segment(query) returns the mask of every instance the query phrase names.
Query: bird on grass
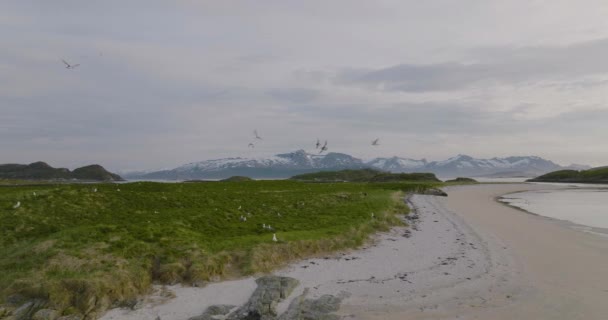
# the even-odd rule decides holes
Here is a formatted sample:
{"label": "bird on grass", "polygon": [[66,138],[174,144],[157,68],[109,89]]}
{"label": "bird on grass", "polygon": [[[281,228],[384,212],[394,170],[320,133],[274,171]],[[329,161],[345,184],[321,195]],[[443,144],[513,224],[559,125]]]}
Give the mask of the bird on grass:
{"label": "bird on grass", "polygon": [[260,137],[257,131],[258,130],[254,130],[254,133],[255,139],[262,140],[263,140],[261,136]]}
{"label": "bird on grass", "polygon": [[93,188],[93,192],[96,193],[97,192],[97,188]]}
{"label": "bird on grass", "polygon": [[374,140],[373,140],[371,144],[373,145],[371,146],[379,146],[379,138],[378,138]]}
{"label": "bird on grass", "polygon": [[81,64],[76,64],[72,65],[67,62],[66,61],[62,59],[62,62],[66,65],[66,69],[74,69],[80,65]]}
{"label": "bird on grass", "polygon": [[20,207],[21,205],[20,201],[16,201],[18,202],[13,206],[13,209],[16,209]]}
{"label": "bird on grass", "polygon": [[37,195],[37,193],[35,192],[33,192],[33,196],[36,197]]}
{"label": "bird on grass", "polygon": [[328,141],[327,143],[327,140],[326,140],[323,146],[322,146],[320,151],[319,154],[323,153],[323,152],[328,150],[327,145]]}
{"label": "bird on grass", "polygon": [[278,240],[276,236],[276,234],[273,234],[272,242],[273,241],[274,242],[278,242]]}

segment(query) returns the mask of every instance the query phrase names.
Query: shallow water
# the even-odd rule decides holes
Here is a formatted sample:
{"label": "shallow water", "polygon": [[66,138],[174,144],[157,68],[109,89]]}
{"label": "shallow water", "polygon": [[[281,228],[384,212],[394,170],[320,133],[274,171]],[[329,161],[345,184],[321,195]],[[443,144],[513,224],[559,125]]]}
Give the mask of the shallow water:
{"label": "shallow water", "polygon": [[592,227],[608,229],[608,187],[575,187],[567,189],[530,191],[510,194],[501,197],[500,201],[504,202],[532,213],[557,219],[569,221],[578,224]]}

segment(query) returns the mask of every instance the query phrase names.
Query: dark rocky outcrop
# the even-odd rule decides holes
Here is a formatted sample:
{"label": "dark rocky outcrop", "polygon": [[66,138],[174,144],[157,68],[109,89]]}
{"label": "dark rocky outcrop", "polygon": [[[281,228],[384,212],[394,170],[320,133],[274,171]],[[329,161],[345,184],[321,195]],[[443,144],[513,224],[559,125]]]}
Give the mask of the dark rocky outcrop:
{"label": "dark rocky outcrop", "polygon": [[332,313],[338,310],[341,302],[348,295],[344,294],[337,297],[330,295],[324,295],[317,299],[306,299],[309,289],[305,289],[303,294],[293,299],[290,304],[287,311],[281,315],[278,315],[276,308],[279,302],[288,298],[300,281],[289,277],[269,276],[265,276],[256,280],[258,286],[246,304],[233,311],[236,306],[226,305],[215,305],[207,308],[202,315],[187,320],[209,320],[216,319],[239,320],[336,320],[340,317]]}
{"label": "dark rocky outcrop", "polygon": [[257,279],[256,282],[258,286],[247,303],[232,314],[226,319],[233,320],[268,320],[275,319],[277,315],[276,307],[280,301],[288,297],[296,286],[300,283],[295,278],[272,276],[266,276]]}

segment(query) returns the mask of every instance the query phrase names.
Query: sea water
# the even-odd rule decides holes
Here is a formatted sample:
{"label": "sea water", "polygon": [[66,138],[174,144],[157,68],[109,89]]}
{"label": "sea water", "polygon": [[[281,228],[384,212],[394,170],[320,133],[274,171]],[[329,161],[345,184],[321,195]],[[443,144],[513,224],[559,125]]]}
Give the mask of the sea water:
{"label": "sea water", "polygon": [[572,222],[576,224],[598,228],[608,229],[608,186],[589,186],[573,185],[567,189],[549,190],[543,190],[520,192],[506,195],[500,198],[501,201],[529,212],[548,217]]}

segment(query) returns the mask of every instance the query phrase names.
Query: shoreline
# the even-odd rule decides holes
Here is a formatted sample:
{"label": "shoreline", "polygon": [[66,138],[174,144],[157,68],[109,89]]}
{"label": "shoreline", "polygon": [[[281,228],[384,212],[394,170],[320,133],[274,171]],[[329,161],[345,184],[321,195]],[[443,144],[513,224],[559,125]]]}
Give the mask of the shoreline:
{"label": "shoreline", "polygon": [[[519,190],[494,197],[495,202],[513,209],[519,211],[532,215],[537,217],[546,219],[551,222],[563,225],[565,227],[603,237],[608,237],[608,228],[604,228],[577,223],[569,220],[552,217],[533,212],[501,200],[502,199],[506,199],[505,196],[517,193],[526,192],[532,190]],[[581,189],[577,187],[575,188],[569,186],[540,185],[545,187],[537,190],[576,190]]]}
{"label": "shoreline", "polygon": [[[564,299],[569,293],[608,281],[608,272],[598,267],[597,263],[608,263],[608,242],[598,236],[565,227],[558,223],[548,223],[548,219],[559,220],[526,213],[494,200],[510,191],[540,189],[548,187],[529,184],[447,186],[448,198],[414,194],[409,200],[415,218],[411,227],[396,227],[387,232],[377,234],[372,241],[361,248],[297,262],[273,273],[278,276],[291,277],[299,280],[300,284],[288,298],[278,304],[279,314],[287,309],[291,301],[306,290],[310,298],[318,298],[326,294],[345,297],[336,315],[350,319],[466,319],[480,317],[490,319],[602,319],[593,315],[608,314],[608,309],[591,296],[584,297],[593,301],[593,307],[574,309],[587,312],[587,318],[566,310],[556,313],[551,306],[555,300],[572,308],[573,302]],[[172,299],[162,298],[159,291],[148,299],[140,310],[111,309],[101,320],[141,320],[159,317],[163,320],[182,320],[201,315],[208,306],[218,304],[242,305],[255,289],[255,277],[248,278],[211,284],[203,288],[175,286],[166,287],[177,296]],[[601,252],[590,251],[596,264],[592,272],[578,273],[585,285],[578,289],[576,280],[567,283],[566,290],[546,290],[535,268],[530,268],[530,260],[547,252],[533,250],[532,255],[521,248],[518,238],[531,236],[561,243],[566,247],[591,241]],[[547,258],[547,262],[559,259],[586,261],[578,256],[582,251],[568,248],[563,252],[559,250]],[[608,282],[604,290],[595,290],[595,294],[608,298]],[[586,277],[599,274],[605,278],[592,282]],[[573,277],[567,272],[548,282],[559,281],[560,276]],[[493,218],[505,220],[497,225]],[[512,227],[501,231],[502,224]],[[530,220],[539,226],[530,226]]]}

